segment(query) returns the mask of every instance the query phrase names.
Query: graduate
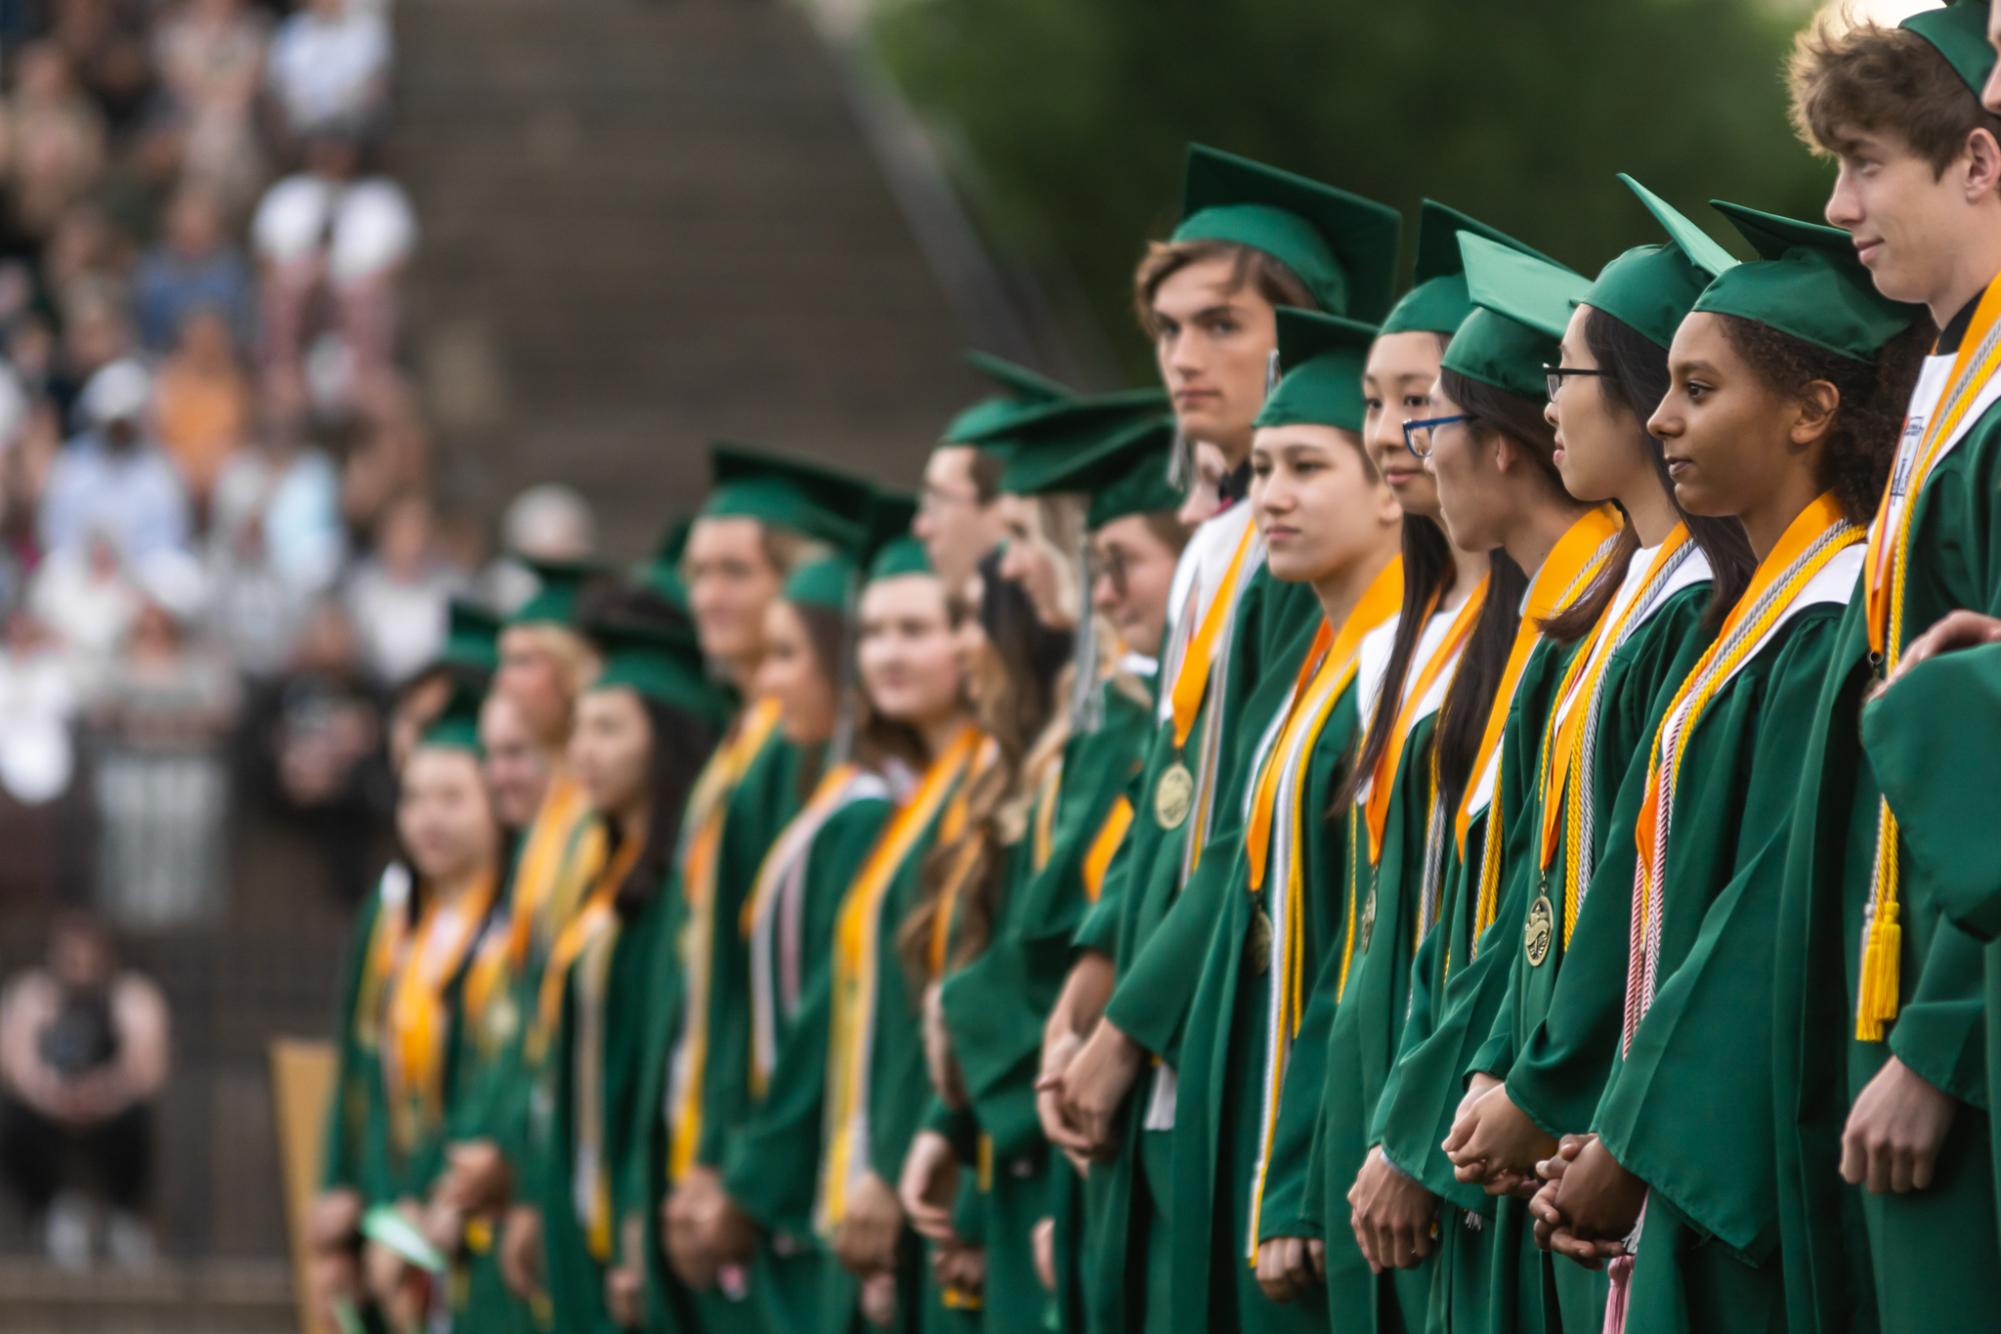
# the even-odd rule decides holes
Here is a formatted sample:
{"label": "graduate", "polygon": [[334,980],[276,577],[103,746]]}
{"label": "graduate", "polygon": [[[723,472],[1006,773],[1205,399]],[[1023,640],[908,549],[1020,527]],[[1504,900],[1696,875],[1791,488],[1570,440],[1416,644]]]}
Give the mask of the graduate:
{"label": "graduate", "polygon": [[[1426,200],[1421,209],[1413,290],[1399,300],[1369,348],[1361,379],[1363,444],[1401,510],[1402,598],[1397,617],[1367,635],[1358,659],[1358,697],[1367,707],[1337,807],[1347,811],[1343,899],[1361,905],[1358,936],[1347,980],[1338,982],[1319,1116],[1304,1190],[1303,1217],[1314,1230],[1309,1247],[1328,1279],[1330,1319],[1342,1329],[1396,1317],[1397,1298],[1345,1235],[1338,1209],[1331,1217],[1326,1202],[1344,1203],[1363,1161],[1377,1096],[1395,1056],[1404,1018],[1412,1009],[1409,976],[1412,950],[1427,930],[1424,871],[1432,835],[1441,832],[1430,753],[1432,726],[1467,642],[1495,617],[1485,610],[1490,553],[1455,547],[1438,521],[1435,486],[1406,446],[1401,422],[1422,412],[1446,342],[1468,309],[1457,232],[1468,229],[1510,245],[1512,240],[1445,206]],[[1422,1324],[1429,1281],[1411,1254],[1412,1269],[1399,1277],[1412,1309],[1410,1323]],[[1422,1201],[1426,1243],[1435,1203]]]}
{"label": "graduate", "polygon": [[765,854],[741,920],[751,953],[751,1104],[745,1124],[733,1132],[721,1174],[727,1202],[702,1240],[714,1263],[748,1266],[751,1301],[763,1328],[782,1334],[817,1328],[828,1263],[811,1219],[823,1117],[834,921],[841,900],[893,810],[884,769],[901,755],[901,740],[876,719],[859,720],[843,700],[850,689],[851,609],[859,572],[852,555],[815,560],[795,571],[765,613],[764,652],[754,683],[759,697],[778,703],[781,733],[789,744],[810,751],[828,747],[845,724],[853,729],[844,759],[833,757],[803,807]]}
{"label": "graduate", "polygon": [[1326,817],[1344,783],[1363,715],[1356,675],[1363,639],[1394,617],[1401,602],[1400,508],[1362,447],[1362,368],[1375,328],[1336,317],[1286,310],[1277,316],[1282,377],[1256,420],[1251,498],[1273,578],[1310,585],[1323,608],[1323,621],[1293,682],[1270,681],[1253,699],[1246,718],[1259,734],[1241,804],[1198,875],[1220,878],[1222,916],[1211,938],[1182,1044],[1171,1216],[1175,1219],[1170,1320],[1160,1328],[1320,1328],[1326,1319],[1305,1253],[1304,1171],[1324,1088],[1328,1025],[1362,928],[1353,905],[1342,902],[1348,822]]}
{"label": "graduate", "polygon": [[1884,1329],[1921,1327],[2001,1304],[1993,1156],[1984,1078],[1980,943],[1949,922],[1926,876],[1911,872],[1898,824],[1860,750],[1861,701],[1896,666],[1909,640],[1956,607],[1994,611],[2001,596],[2001,555],[1995,511],[2001,420],[1991,407],[2001,388],[1987,339],[2001,304],[2001,123],[1977,101],[1995,60],[1986,39],[1986,5],[1963,3],[1915,14],[1900,27],[1811,28],[1798,40],[1791,73],[1794,117],[1805,138],[1840,167],[1825,216],[1849,235],[1883,295],[1924,305],[1940,333],[1912,395],[1889,486],[1869,527],[1863,594],[1850,605],[1801,768],[1801,801],[1786,873],[1786,919],[1779,1022],[1805,1039],[1780,1052],[1781,1202],[1793,1323],[1835,1329],[1873,1301]]}
{"label": "graduate", "polygon": [[[1330,1320],[1338,1327],[1422,1327],[1429,1306],[1433,1247],[1455,1245],[1464,1229],[1435,1226],[1439,1198],[1372,1147],[1356,1169],[1354,1136],[1378,1143],[1373,1111],[1394,1076],[1397,1052],[1427,1033],[1443,937],[1471,915],[1440,892],[1450,880],[1451,845],[1445,835],[1471,760],[1454,760],[1458,748],[1440,743],[1450,718],[1461,732],[1482,726],[1518,621],[1523,578],[1505,552],[1458,545],[1444,529],[1434,480],[1408,446],[1402,423],[1424,415],[1446,345],[1471,310],[1458,234],[1465,230],[1520,249],[1520,243],[1454,209],[1427,199],[1421,207],[1412,287],[1393,308],[1371,346],[1363,375],[1365,444],[1403,511],[1404,596],[1398,619],[1366,640],[1360,667],[1383,680],[1349,783],[1365,835],[1349,835],[1368,860],[1350,858],[1350,896],[1362,903],[1373,892],[1384,929],[1384,960],[1362,966],[1355,1010],[1334,1019],[1360,1039],[1363,1015],[1389,995],[1385,1018],[1403,1027],[1381,1057],[1384,1069],[1370,1076],[1364,1039],[1352,1049],[1362,1077],[1330,1050],[1328,1080],[1306,1188],[1305,1215],[1320,1224],[1322,1240],[1308,1244],[1328,1276]],[[1402,995],[1387,975],[1403,964],[1399,943],[1406,926],[1420,943]],[[1339,1224],[1343,1202],[1348,1203],[1352,1250]],[[1376,959],[1373,938],[1362,956]]]}
{"label": "graduate", "polygon": [[[1138,762],[1152,693],[1110,631],[1094,619],[1081,541],[1088,521],[1110,524],[1128,503],[1161,505],[1170,421],[1158,390],[1077,398],[1020,423],[1007,436],[1008,463],[1001,478],[1004,547],[982,592],[973,674],[975,708],[1013,778],[975,781],[970,828],[938,855],[956,885],[946,886],[969,930],[953,932],[931,1012],[943,1060],[932,1074],[942,1104],[969,1114],[982,1199],[988,1282],[982,1325],[988,1329],[1043,1330],[1050,1301],[1036,1253],[1037,1230],[1050,1213],[1051,1163],[1033,1105],[1045,1021],[1067,969],[1070,942],[1091,900],[1084,867]],[[950,1228],[937,1203],[950,1142],[936,1129],[919,1136],[906,1163],[900,1194],[916,1228],[930,1237]],[[1113,499],[1102,508],[1091,495],[1100,484]]]}
{"label": "graduate", "polygon": [[1244,504],[1253,421],[1262,405],[1280,304],[1379,319],[1387,307],[1400,220],[1388,207],[1239,157],[1198,146],[1191,149],[1181,222],[1169,240],[1152,246],[1136,273],[1135,296],[1184,439],[1214,444],[1231,470],[1224,487],[1232,504],[1192,536],[1174,583],[1155,730],[1135,796],[1136,818],[1112,870],[1121,916],[1114,946],[1118,989],[1060,1079],[1064,1119],[1112,1178],[1091,1315],[1094,1329],[1145,1328],[1169,1287],[1168,1215],[1176,1077],[1172,1056],[1220,904],[1180,893],[1243,780],[1244,703],[1264,673],[1286,678],[1305,649],[1320,612],[1306,585],[1271,586],[1270,611],[1240,616],[1247,590],[1258,582],[1264,553]]}
{"label": "graduate", "polygon": [[[694,1290],[704,1322],[743,1320],[741,1278],[718,1271],[704,1245],[728,1205],[720,1178],[732,1129],[742,1124],[751,1101],[751,955],[740,923],[760,866],[779,833],[806,802],[824,765],[824,744],[800,748],[785,739],[777,702],[757,696],[755,676],[763,656],[765,617],[791,571],[859,541],[872,490],[859,480],[789,457],[720,444],[712,451],[712,490],[689,530],[682,566],[688,604],[708,672],[731,688],[741,705],[693,787],[674,864],[674,895],[685,920],[667,943],[673,956],[657,965],[680,978],[680,990],[657,1013],[646,1105],[663,1110],[644,1159],[636,1159],[627,1204],[661,1228],[660,1245],[647,1247],[654,1288],[668,1290],[677,1281]],[[665,1180],[668,1199],[654,1207],[659,1184]],[[664,1250],[672,1276],[652,1262]]]}
{"label": "graduate", "polygon": [[1003,539],[998,503],[1005,452],[1000,443],[1016,420],[1035,415],[1070,395],[1064,386],[1015,363],[972,349],[965,353],[966,363],[999,390],[972,404],[952,418],[926,461],[913,532],[949,588],[962,588],[973,573],[976,563]]}
{"label": "graduate", "polygon": [[415,1330],[448,1302],[423,1236],[422,1202],[443,1163],[446,1125],[459,1092],[459,993],[473,949],[496,902],[500,867],[500,832],[480,770],[474,698],[462,690],[412,748],[399,779],[397,833],[409,874],[387,882],[361,925],[359,980],[345,1041],[357,1047],[366,1102],[358,1188],[367,1293],[389,1329]]}
{"label": "graduate", "polygon": [[550,778],[547,764],[513,698],[495,690],[479,704],[478,737],[484,774],[511,865],[495,908],[475,945],[461,990],[458,1035],[458,1092],[451,1114],[445,1168],[432,1187],[425,1223],[426,1236],[457,1264],[449,1291],[452,1319],[459,1327],[524,1334],[535,1328],[531,1306],[507,1289],[495,1245],[504,1213],[518,1184],[494,1131],[521,1082],[520,1040],[524,1016],[511,965],[511,902],[519,837],[539,810]]}
{"label": "graduate", "polygon": [[1438,726],[1440,767],[1468,775],[1452,804],[1443,853],[1448,861],[1427,1020],[1419,1039],[1406,1043],[1377,1107],[1375,1134],[1388,1164],[1464,1209],[1434,1280],[1431,1319],[1453,1328],[1487,1328],[1496,1265],[1490,1262],[1493,1221],[1457,1179],[1440,1147],[1460,1107],[1486,1092],[1493,1080],[1467,1071],[1498,1010],[1529,903],[1517,898],[1530,877],[1508,872],[1531,862],[1533,840],[1523,814],[1537,769],[1535,751],[1573,648],[1543,633],[1543,623],[1569,608],[1591,585],[1616,545],[1619,524],[1609,511],[1570,497],[1553,462],[1554,434],[1545,416],[1548,365],[1560,364],[1559,337],[1590,284],[1579,275],[1478,235],[1461,235],[1468,291],[1476,306],[1447,346],[1424,416],[1406,424],[1406,436],[1433,476],[1447,530],[1463,545],[1506,552],[1512,566],[1495,566],[1488,604],[1517,607],[1520,617],[1508,639],[1468,646],[1468,664],[1490,654],[1501,663],[1489,704],[1476,720],[1447,711]]}
{"label": "graduate", "polygon": [[1864,529],[1888,472],[1898,416],[1918,359],[1907,330],[1920,312],[1877,295],[1844,232],[1719,203],[1762,259],[1726,270],[1704,292],[1673,338],[1671,388],[1649,424],[1666,449],[1680,502],[1694,513],[1738,517],[1760,562],[1708,650],[1679,683],[1651,741],[1637,823],[1620,1053],[1584,1144],[1534,1202],[1551,1244],[1592,1264],[1614,1254],[1611,1305],[1602,1329],[1695,1330],[1772,1329],[1787,1325],[1780,1259],[1771,1060],[1792,1035],[1773,1024],[1772,961],[1784,955],[1778,940],[1780,886],[1795,808],[1793,777],[1806,735],[1817,725],[1820,689],[1864,564]]}
{"label": "graduate", "polygon": [[927,1277],[896,1194],[902,1166],[931,1101],[921,1037],[922,978],[911,978],[897,949],[898,929],[921,898],[922,870],[983,741],[967,705],[954,603],[908,530],[914,505],[882,506],[857,612],[856,667],[868,713],[903,739],[902,761],[889,772],[898,807],[847,886],[835,918],[822,1146],[814,1202],[814,1222],[837,1260],[820,1305],[823,1329],[845,1332],[865,1323],[908,1330],[940,1327],[935,1300],[926,1301]]}
{"label": "graduate", "polygon": [[1596,1332],[1603,1322],[1604,1283],[1576,1266],[1556,1266],[1534,1246],[1519,1191],[1564,1135],[1588,1126],[1611,1060],[1625,989],[1622,951],[1632,873],[1630,830],[1644,778],[1645,750],[1672,689],[1699,655],[1751,573],[1749,551],[1735,521],[1691,517],[1677,504],[1661,447],[1645,432],[1644,417],[1665,391],[1668,343],[1711,277],[1735,264],[1729,254],[1668,205],[1627,177],[1626,182],[1669,233],[1669,243],[1635,247],[1607,264],[1570,316],[1551,375],[1549,418],[1557,430],[1557,467],[1574,498],[1616,503],[1627,522],[1595,581],[1568,611],[1544,624],[1547,635],[1576,644],[1536,749],[1537,773],[1526,808],[1535,833],[1534,858],[1516,870],[1533,878],[1510,978],[1492,1031],[1472,1067],[1501,1083],[1458,1116],[1445,1147],[1458,1175],[1500,1196],[1494,1265],[1515,1267],[1512,1281],[1497,1271],[1496,1289],[1513,1294],[1512,1326]]}

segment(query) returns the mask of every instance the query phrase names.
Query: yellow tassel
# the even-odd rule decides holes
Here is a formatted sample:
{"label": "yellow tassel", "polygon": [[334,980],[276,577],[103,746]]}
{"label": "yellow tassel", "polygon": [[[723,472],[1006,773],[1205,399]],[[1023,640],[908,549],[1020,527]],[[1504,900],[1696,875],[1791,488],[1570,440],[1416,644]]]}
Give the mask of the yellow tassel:
{"label": "yellow tassel", "polygon": [[1862,961],[1859,1004],[1857,1009],[1856,1038],[1868,1042],[1882,1042],[1887,1024],[1897,1016],[1900,994],[1901,929],[1897,919],[1897,904],[1892,900],[1883,905],[1868,927]]}

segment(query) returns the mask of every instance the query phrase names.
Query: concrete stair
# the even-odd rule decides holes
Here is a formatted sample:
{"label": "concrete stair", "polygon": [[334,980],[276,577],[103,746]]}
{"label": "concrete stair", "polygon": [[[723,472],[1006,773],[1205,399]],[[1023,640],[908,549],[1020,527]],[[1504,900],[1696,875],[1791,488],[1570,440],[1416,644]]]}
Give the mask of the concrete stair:
{"label": "concrete stair", "polygon": [[411,342],[459,482],[494,507],[521,485],[555,475],[575,482],[600,505],[611,550],[633,553],[701,496],[704,444],[718,436],[807,451],[909,486],[941,421],[977,389],[957,360],[968,330],[927,265],[854,115],[836,62],[798,10],[765,0],[398,0],[399,69],[392,165],[414,192],[426,241],[412,275]]}

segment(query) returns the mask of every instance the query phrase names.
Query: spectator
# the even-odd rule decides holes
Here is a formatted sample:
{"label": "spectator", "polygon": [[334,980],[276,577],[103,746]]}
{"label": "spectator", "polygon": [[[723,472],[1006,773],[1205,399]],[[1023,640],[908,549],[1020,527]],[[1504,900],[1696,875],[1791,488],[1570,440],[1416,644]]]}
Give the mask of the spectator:
{"label": "spectator", "polygon": [[48,1256],[68,1269],[86,1268],[97,1250],[93,1213],[109,1211],[102,1235],[111,1259],[123,1267],[144,1267],[154,1254],[148,1209],[153,1167],[153,1107],[170,1071],[169,1012],[157,985],[139,973],[121,969],[103,924],[85,915],[59,919],[51,933],[47,963],[14,977],[0,998],[0,1084],[5,1084],[0,1118],[0,1171],[41,1225]]}
{"label": "spectator", "polygon": [[262,81],[268,33],[264,17],[248,10],[242,0],[181,0],[160,23],[154,40],[155,61],[168,96],[186,119],[186,173],[232,203],[246,203],[263,166],[254,123],[255,100]]}
{"label": "spectator", "polygon": [[127,560],[136,561],[158,551],[184,548],[188,537],[187,503],[183,487],[167,457],[143,433],[151,390],[151,379],[142,367],[130,360],[116,362],[99,371],[87,384],[78,404],[88,428],[65,446],[52,466],[42,503],[40,528],[44,550],[53,553],[82,544],[92,533],[103,533]]}
{"label": "spectator", "polygon": [[403,189],[385,176],[365,174],[360,138],[342,129],[318,131],[307,145],[305,169],[275,184],[260,203],[251,227],[261,274],[266,361],[274,372],[293,380],[303,379],[306,348],[318,331],[308,323],[313,298],[323,292],[332,307],[333,325],[352,368],[349,381],[358,391],[387,370],[394,344],[397,278],[415,246],[417,229],[415,214]]}
{"label": "spectator", "polygon": [[251,273],[243,256],[226,238],[221,200],[207,189],[187,188],[177,194],[168,210],[165,239],[142,256],[133,284],[133,311],[140,343],[150,354],[163,354],[174,345],[185,318],[199,309],[221,312],[239,349],[249,348],[253,297]]}
{"label": "spectator", "polygon": [[184,553],[163,550],[136,567],[141,607],[89,719],[99,749],[95,774],[102,847],[99,900],[122,921],[160,925],[186,920],[219,905],[227,875],[224,840],[228,790],[226,758],[220,743],[237,717],[237,677],[227,661],[199,636],[203,593],[198,565]]}
{"label": "spectator", "polygon": [[94,697],[103,687],[113,658],[139,614],[141,596],[115,542],[102,532],[92,534],[81,545],[63,548],[41,561],[29,583],[29,608],[48,627],[65,653],[67,667],[85,697]]}
{"label": "spectator", "polygon": [[270,45],[267,82],[286,130],[302,138],[333,124],[368,125],[378,119],[385,107],[393,47],[389,27],[380,13],[342,0],[308,0],[307,4],[280,24]]}
{"label": "spectator", "polygon": [[380,685],[396,687],[436,656],[444,641],[447,599],[465,585],[463,576],[437,558],[435,517],[429,502],[420,496],[406,495],[388,506],[376,530],[374,554],[359,563],[350,578],[346,600],[362,635],[363,659]]}
{"label": "spectator", "polygon": [[[65,794],[74,771],[74,754],[70,730],[78,704],[71,677],[54,636],[30,611],[18,608],[5,618],[4,652],[0,652],[0,791],[14,804],[38,807]],[[10,845],[10,860],[19,851]]]}
{"label": "spectator", "polygon": [[13,180],[12,201],[17,226],[29,238],[45,237],[64,209],[84,195],[98,175],[105,158],[105,124],[101,113],[76,83],[70,60],[59,45],[47,41],[31,43],[18,54],[15,89],[5,106],[4,120]]}
{"label": "spectator", "polygon": [[69,396],[69,421],[85,427],[89,423],[80,409],[81,394],[98,372],[132,355],[131,327],[126,315],[127,300],[100,284],[85,283],[70,290],[62,315],[64,330],[58,366],[58,379],[50,391],[61,401],[65,391]]}
{"label": "spectator", "polygon": [[572,488],[555,482],[530,486],[510,502],[502,517],[500,543],[503,554],[482,572],[479,592],[489,605],[512,610],[534,593],[537,581],[522,560],[579,561],[592,557],[596,550],[595,518],[588,502]]}
{"label": "spectator", "polygon": [[0,606],[19,603],[41,558],[37,524],[40,501],[48,474],[62,442],[57,408],[49,399],[29,400],[21,427],[0,450]]}
{"label": "spectator", "polygon": [[196,511],[206,516],[218,477],[247,441],[251,406],[251,384],[238,358],[228,325],[219,312],[211,309],[192,311],[183,322],[174,353],[161,366],[155,382],[153,414],[160,443],[175,464]]}
{"label": "spectator", "polygon": [[355,629],[341,602],[326,597],[315,604],[299,640],[286,679],[267,697],[268,716],[257,732],[270,740],[268,757],[274,780],[269,786],[286,810],[306,823],[317,838],[337,895],[353,903],[366,891],[375,868],[371,834],[378,826],[378,800],[388,785],[380,764],[386,730],[379,696],[364,679]]}
{"label": "spectator", "polygon": [[148,47],[140,32],[144,7],[117,0],[59,0],[54,7],[54,38],[67,53],[81,83],[104,113],[114,131],[124,131],[136,124],[148,101],[153,83]]}

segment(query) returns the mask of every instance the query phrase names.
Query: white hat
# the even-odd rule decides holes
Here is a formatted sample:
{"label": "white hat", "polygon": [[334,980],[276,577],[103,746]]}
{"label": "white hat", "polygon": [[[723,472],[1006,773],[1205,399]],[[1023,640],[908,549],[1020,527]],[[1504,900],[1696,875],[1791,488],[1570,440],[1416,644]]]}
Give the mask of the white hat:
{"label": "white hat", "polygon": [[80,408],[84,418],[91,426],[101,428],[114,422],[135,420],[144,413],[151,398],[151,376],[137,360],[121,359],[104,366],[89,379],[81,394]]}

